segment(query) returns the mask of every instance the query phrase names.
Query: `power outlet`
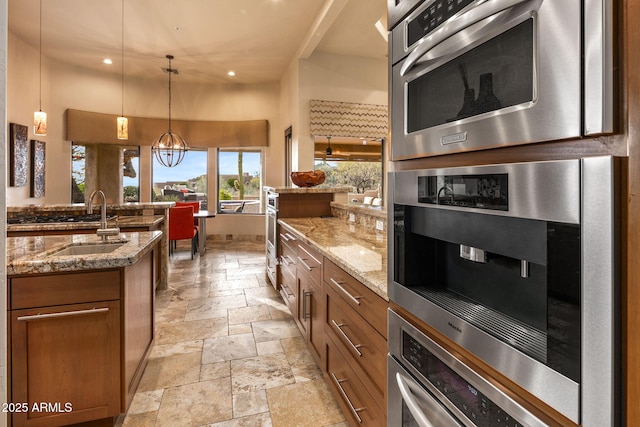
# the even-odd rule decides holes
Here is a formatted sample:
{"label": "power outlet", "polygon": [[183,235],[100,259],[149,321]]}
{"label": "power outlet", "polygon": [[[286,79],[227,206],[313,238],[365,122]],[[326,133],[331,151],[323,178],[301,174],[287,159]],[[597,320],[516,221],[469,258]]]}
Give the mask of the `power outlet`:
{"label": "power outlet", "polygon": [[376,220],[376,230],[380,231],[384,231],[384,225],[383,221],[379,220]]}
{"label": "power outlet", "polygon": [[349,215],[349,222],[355,222],[355,214],[351,213]]}

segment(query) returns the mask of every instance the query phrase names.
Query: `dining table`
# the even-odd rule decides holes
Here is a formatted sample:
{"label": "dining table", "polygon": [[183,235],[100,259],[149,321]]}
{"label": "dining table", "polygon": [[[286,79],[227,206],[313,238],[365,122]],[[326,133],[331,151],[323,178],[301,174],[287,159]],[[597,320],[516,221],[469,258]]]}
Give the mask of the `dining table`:
{"label": "dining table", "polygon": [[216,215],[215,211],[200,210],[194,214],[194,218],[198,218],[198,253],[201,255],[205,253],[206,249],[206,223],[208,218],[214,218]]}

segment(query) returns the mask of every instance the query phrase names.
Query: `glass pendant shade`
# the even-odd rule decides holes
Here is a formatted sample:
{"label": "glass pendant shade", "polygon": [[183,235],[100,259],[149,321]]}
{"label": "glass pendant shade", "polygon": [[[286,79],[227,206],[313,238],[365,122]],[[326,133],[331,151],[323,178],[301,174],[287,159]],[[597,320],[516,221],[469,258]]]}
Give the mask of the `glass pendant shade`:
{"label": "glass pendant shade", "polygon": [[34,134],[40,136],[46,136],[47,132],[47,116],[46,112],[36,111],[34,114]]}
{"label": "glass pendant shade", "polygon": [[117,139],[122,140],[127,140],[128,138],[128,119],[125,117],[118,117],[117,120]]}
{"label": "glass pendant shade", "polygon": [[165,167],[172,167],[178,165],[183,159],[188,149],[187,143],[185,141],[180,135],[173,133],[170,129],[158,137],[154,142],[152,147],[156,160]]}

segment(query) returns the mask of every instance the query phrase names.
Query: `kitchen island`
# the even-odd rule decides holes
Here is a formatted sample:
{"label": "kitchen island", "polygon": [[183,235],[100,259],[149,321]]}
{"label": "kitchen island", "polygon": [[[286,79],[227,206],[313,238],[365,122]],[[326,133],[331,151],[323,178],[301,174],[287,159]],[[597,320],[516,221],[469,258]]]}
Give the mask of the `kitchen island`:
{"label": "kitchen island", "polygon": [[94,234],[14,237],[7,238],[9,381],[8,401],[22,406],[8,415],[11,426],[57,426],[89,422],[93,425],[112,425],[116,417],[127,410],[143,373],[154,338],[154,255],[164,234],[158,231],[123,233],[106,241]]}
{"label": "kitchen island", "polygon": [[[48,205],[7,206],[7,237],[31,235],[49,235],[95,233],[100,224],[98,220],[91,221],[85,219],[78,221],[78,217],[87,217],[87,207],[83,204],[58,204]],[[109,227],[120,227],[122,232],[160,230],[163,234],[156,256],[157,279],[156,284],[156,289],[167,289],[169,256],[168,252],[168,209],[176,204],[174,202],[155,202],[151,203],[129,203],[105,206]]]}

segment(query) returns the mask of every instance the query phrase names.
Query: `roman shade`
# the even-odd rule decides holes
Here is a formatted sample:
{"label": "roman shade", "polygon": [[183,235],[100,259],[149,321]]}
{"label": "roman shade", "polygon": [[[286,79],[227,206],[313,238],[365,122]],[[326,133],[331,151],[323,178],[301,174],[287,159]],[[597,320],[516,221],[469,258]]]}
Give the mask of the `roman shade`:
{"label": "roman shade", "polygon": [[[211,121],[177,120],[173,119],[172,124],[172,130],[178,133],[186,139],[190,147],[251,147],[268,146],[268,120],[232,121]],[[65,113],[66,119],[66,140],[84,143],[101,143],[122,145],[123,141],[117,139],[116,130],[116,123],[117,115],[84,111],[72,109],[67,109]],[[167,130],[167,119],[136,117],[129,116],[129,137],[126,145],[132,145],[151,146],[156,137]]]}
{"label": "roman shade", "polygon": [[351,103],[319,100],[310,100],[310,133],[314,136],[323,136],[368,139],[375,139],[388,138],[388,105]]}

